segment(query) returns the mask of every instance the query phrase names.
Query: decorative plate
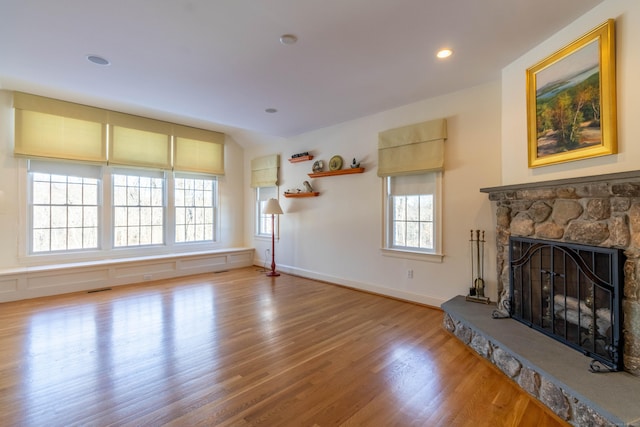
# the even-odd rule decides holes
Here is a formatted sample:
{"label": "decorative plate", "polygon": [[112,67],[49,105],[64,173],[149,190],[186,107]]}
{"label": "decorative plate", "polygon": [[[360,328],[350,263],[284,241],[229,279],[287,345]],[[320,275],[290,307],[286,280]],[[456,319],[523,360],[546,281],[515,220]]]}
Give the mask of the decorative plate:
{"label": "decorative plate", "polygon": [[314,162],[312,169],[314,173],[322,172],[324,168],[324,164],[322,160],[318,160]]}
{"label": "decorative plate", "polygon": [[337,155],[334,155],[330,160],[329,165],[329,169],[332,171],[339,170],[342,168],[343,160],[341,156]]}

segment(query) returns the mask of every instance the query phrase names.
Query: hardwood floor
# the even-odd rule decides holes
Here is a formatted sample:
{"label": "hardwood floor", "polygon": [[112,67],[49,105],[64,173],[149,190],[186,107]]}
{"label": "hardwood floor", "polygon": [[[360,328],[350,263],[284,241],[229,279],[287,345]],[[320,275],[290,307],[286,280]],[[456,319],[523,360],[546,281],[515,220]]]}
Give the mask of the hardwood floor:
{"label": "hardwood floor", "polygon": [[270,279],[254,267],[226,272],[120,287],[101,292],[76,294],[0,304],[0,425],[5,426],[190,426],[194,425],[255,426],[563,426],[562,422],[493,367],[441,328],[442,311],[288,275]]}

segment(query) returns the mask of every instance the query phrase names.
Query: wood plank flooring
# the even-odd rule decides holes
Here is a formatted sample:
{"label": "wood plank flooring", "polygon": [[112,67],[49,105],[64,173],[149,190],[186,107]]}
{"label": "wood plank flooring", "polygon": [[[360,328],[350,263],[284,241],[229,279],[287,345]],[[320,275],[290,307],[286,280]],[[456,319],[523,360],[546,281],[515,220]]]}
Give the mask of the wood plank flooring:
{"label": "wood plank flooring", "polygon": [[9,426],[353,426],[560,426],[564,424],[492,366],[441,328],[442,311],[284,274],[272,280],[254,267],[219,273],[118,287],[102,292],[74,294],[0,304],[0,426]]}

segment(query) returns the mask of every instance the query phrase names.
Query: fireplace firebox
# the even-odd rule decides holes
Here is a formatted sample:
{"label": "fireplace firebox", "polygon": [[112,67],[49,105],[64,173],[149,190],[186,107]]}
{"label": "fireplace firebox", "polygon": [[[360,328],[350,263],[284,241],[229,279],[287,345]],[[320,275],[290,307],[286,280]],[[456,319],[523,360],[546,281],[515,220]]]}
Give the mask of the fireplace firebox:
{"label": "fireplace firebox", "polygon": [[623,276],[624,255],[623,250],[511,236],[509,244],[510,268],[510,313],[513,318],[579,351],[592,358],[591,369],[596,372],[605,369],[615,371],[623,369],[621,289],[620,282]]}

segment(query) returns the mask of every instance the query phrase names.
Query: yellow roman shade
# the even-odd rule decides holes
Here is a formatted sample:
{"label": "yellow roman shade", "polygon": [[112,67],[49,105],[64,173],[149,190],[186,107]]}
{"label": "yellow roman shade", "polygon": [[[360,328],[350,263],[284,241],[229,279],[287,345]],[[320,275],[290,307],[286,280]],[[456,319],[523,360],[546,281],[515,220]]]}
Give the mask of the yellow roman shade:
{"label": "yellow roman shade", "polygon": [[225,135],[222,133],[178,125],[174,125],[172,132],[174,136],[174,170],[180,171],[204,173],[218,175],[224,175],[225,171],[224,166],[224,145]]}
{"label": "yellow roman shade", "polygon": [[22,156],[63,159],[156,169],[173,169],[179,171],[224,175],[224,145],[225,137],[223,133],[195,128],[152,119],[18,92],[14,92],[14,100],[16,132],[14,154]]}
{"label": "yellow roman shade", "polygon": [[438,119],[388,130],[379,133],[378,156],[378,176],[383,177],[424,173],[443,170],[444,166],[444,142],[447,137],[446,119]]}
{"label": "yellow roman shade", "polygon": [[256,158],[251,161],[251,188],[278,186],[279,155],[270,155]]}
{"label": "yellow roman shade", "polygon": [[109,148],[109,163],[118,165],[135,166],[150,168],[171,169],[171,123],[115,112],[109,112],[109,122],[111,126]]}
{"label": "yellow roman shade", "polygon": [[107,162],[106,135],[107,112],[97,108],[18,92],[14,92],[13,97],[13,103],[15,110],[15,137],[14,154],[20,156],[51,158],[103,163]]}

